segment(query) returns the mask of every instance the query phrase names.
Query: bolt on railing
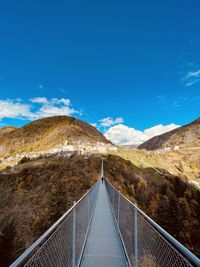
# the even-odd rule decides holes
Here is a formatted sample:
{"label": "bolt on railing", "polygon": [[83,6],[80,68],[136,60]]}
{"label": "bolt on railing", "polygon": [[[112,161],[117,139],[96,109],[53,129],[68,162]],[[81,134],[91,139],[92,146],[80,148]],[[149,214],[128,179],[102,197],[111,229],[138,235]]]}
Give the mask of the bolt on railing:
{"label": "bolt on railing", "polygon": [[74,204],[69,210],[38,239],[13,263],[10,265],[11,267],[30,266],[36,267],[40,266],[45,267],[64,267],[68,266],[72,267],[79,266],[85,245],[86,240],[89,229],[97,198],[100,181],[98,181],[83,197],[76,202]]}
{"label": "bolt on railing", "polygon": [[137,207],[137,205],[132,203],[118,191],[106,180],[105,181],[110,202],[122,242],[124,250],[129,266],[140,267],[178,267],[200,266],[200,260],[168,233]]}

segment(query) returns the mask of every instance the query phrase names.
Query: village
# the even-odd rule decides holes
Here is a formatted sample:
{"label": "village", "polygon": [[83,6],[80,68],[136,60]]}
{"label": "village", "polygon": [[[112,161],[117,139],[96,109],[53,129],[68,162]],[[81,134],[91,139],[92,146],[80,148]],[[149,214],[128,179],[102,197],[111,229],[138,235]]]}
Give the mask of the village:
{"label": "village", "polygon": [[42,156],[49,156],[55,154],[59,155],[60,154],[65,155],[63,156],[69,157],[75,154],[77,155],[81,155],[100,154],[108,153],[110,151],[115,151],[119,148],[116,146],[111,144],[107,144],[100,142],[94,143],[94,144],[87,142],[82,142],[78,141],[71,144],[66,140],[62,144],[58,145],[57,146],[45,151],[38,151],[30,152],[18,153],[9,157],[4,158],[0,158],[0,163],[2,164],[11,165],[16,164],[22,160],[23,158],[27,158],[32,159]]}

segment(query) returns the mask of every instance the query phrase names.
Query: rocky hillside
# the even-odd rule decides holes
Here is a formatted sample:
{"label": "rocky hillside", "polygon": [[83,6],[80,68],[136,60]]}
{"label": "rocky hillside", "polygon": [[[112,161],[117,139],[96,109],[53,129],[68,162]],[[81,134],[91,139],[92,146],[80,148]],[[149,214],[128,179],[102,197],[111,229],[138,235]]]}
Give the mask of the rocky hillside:
{"label": "rocky hillside", "polygon": [[169,132],[154,137],[142,144],[138,147],[139,149],[154,150],[161,149],[169,147],[173,147],[177,146],[182,147],[192,147],[200,145],[200,118],[198,118],[198,119],[184,126],[178,128]]}
{"label": "rocky hillside", "polygon": [[68,144],[72,144],[76,142],[87,143],[96,144],[94,143],[101,142],[106,144],[110,143],[96,128],[89,124],[75,118],[66,116],[55,116],[34,121],[20,128],[7,127],[0,130],[0,157],[4,157],[14,155],[18,153],[42,151],[45,151],[50,149]]}
{"label": "rocky hillside", "polygon": [[16,130],[18,128],[16,127],[11,126],[8,126],[0,128],[0,137],[1,137],[6,134],[8,134]]}

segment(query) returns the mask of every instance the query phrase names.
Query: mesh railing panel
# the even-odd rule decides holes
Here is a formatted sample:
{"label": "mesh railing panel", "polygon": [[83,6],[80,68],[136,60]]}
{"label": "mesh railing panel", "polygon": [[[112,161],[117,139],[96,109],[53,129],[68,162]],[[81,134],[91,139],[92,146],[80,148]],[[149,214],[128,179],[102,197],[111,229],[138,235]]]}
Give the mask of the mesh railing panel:
{"label": "mesh railing panel", "polygon": [[80,254],[83,247],[83,244],[86,237],[86,234],[89,223],[88,218],[87,199],[87,197],[80,202],[79,203],[76,208],[76,264],[78,263],[79,257]]}
{"label": "mesh railing panel", "polygon": [[[119,192],[109,183],[106,180],[106,186],[112,208],[117,222],[127,255],[129,262],[130,266],[149,267],[181,267],[196,266],[191,264],[187,258],[182,255],[178,249],[174,246],[156,229],[150,224],[139,210],[132,204]],[[135,227],[134,227],[136,217],[137,219],[137,243],[135,240]],[[137,247],[137,260],[134,259],[135,243]]]}
{"label": "mesh railing panel", "polygon": [[161,266],[166,267],[171,266],[175,266],[179,267],[184,266],[192,266],[188,261],[188,260],[183,257],[178,250],[167,241],[148,221],[138,212],[137,214],[138,228],[138,256],[139,266],[148,266],[157,267]]}
{"label": "mesh railing panel", "polygon": [[[58,227],[54,230],[52,234],[33,251],[26,257],[25,264],[15,263],[14,262],[12,266],[42,267],[58,267],[77,266],[80,260],[81,253],[83,249],[89,225],[94,209],[96,202],[99,186],[99,182],[97,182],[93,188],[84,196],[81,201],[77,203],[67,216]],[[73,252],[73,240],[75,243],[75,252]],[[75,237],[73,234],[74,225],[75,227]],[[73,259],[75,259],[75,264],[73,264]],[[23,260],[23,254],[22,256],[22,262]]]}
{"label": "mesh railing panel", "polygon": [[25,265],[26,266],[42,266],[46,267],[51,266],[59,266],[57,267],[66,266],[71,266],[72,258],[72,239],[73,241],[72,235],[73,217],[73,213],[70,213],[66,219],[49,238],[37,251],[29,260]]}

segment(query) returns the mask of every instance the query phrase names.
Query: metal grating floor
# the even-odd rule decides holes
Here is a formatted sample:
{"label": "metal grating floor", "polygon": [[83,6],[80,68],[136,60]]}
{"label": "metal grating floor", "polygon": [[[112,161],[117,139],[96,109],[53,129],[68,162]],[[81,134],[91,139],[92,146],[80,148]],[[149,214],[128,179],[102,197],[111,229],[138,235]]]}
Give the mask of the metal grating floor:
{"label": "metal grating floor", "polygon": [[107,192],[106,190],[105,183],[100,185],[96,206],[90,228],[84,252],[81,267],[123,267],[127,266],[127,265],[119,235],[113,215],[108,198]]}

